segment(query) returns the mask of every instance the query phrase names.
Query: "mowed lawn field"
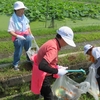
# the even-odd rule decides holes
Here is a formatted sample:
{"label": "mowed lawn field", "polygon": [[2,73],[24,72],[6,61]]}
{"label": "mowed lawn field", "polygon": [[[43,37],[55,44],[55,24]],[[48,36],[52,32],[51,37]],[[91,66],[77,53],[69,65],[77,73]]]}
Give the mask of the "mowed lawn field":
{"label": "mowed lawn field", "polygon": [[[60,21],[56,20],[55,20],[54,24],[56,26],[53,28],[57,29],[62,26],[68,26],[72,28],[83,26],[99,25],[100,25],[100,20],[96,19],[86,18],[81,19],[83,20],[76,20],[74,21],[70,19],[66,18],[66,19]],[[50,24],[50,21],[47,21],[47,26],[45,29],[45,22],[35,21],[34,21],[30,23],[31,28],[33,31],[39,29],[37,30],[50,29],[48,28]],[[0,15],[0,31],[7,31],[9,20],[10,16],[2,15]]]}

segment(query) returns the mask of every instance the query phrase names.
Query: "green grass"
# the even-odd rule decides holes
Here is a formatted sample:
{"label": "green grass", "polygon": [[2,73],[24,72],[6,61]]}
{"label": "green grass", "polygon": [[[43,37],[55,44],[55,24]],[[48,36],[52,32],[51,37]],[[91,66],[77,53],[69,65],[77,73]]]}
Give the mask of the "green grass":
{"label": "green grass", "polygon": [[[43,43],[52,38],[54,38],[57,29],[62,26],[68,26],[72,28],[75,34],[75,39],[74,39],[76,43],[84,42],[85,41],[100,40],[100,24],[100,20],[88,18],[84,18],[81,20],[74,20],[74,21],[70,19],[66,18],[65,20],[55,20],[55,27],[53,28],[48,28],[50,25],[50,21],[46,22],[48,23],[36,21],[31,23],[30,24],[33,35],[36,37],[36,40],[39,46],[41,46]],[[9,39],[11,38],[9,34],[7,32],[8,24],[10,15],[9,17],[4,15],[0,15],[0,35],[0,51],[1,55],[3,53],[7,55],[9,55],[9,53],[13,54],[13,52],[14,48],[11,40]],[[17,72],[15,72],[12,68],[12,66],[10,66],[10,67],[2,69],[0,69],[0,77],[1,79],[5,79],[14,76],[18,76],[26,74],[31,73],[31,71],[27,71],[23,69],[21,71]],[[72,56],[71,58],[67,56],[62,59],[59,60],[59,64],[66,66],[67,63],[67,66],[74,65],[75,63],[86,62],[85,56],[82,54],[78,56],[77,57],[78,58],[73,60],[72,57],[76,58],[75,56]],[[35,96],[32,92],[24,94],[23,92],[27,90],[23,90],[29,85],[27,85],[23,87],[21,85],[20,90],[21,95],[18,97],[12,97],[4,99],[5,100],[35,100]],[[91,95],[87,94],[83,94],[80,98],[79,100],[94,100],[94,99]],[[3,63],[11,62],[12,61],[12,57],[8,57],[0,59],[0,64]],[[11,94],[15,94],[20,92],[18,91],[13,88],[8,94],[13,95]],[[99,0],[88,0],[90,2],[100,2]],[[83,0],[71,0],[73,1],[78,1],[76,2],[83,1]],[[25,59],[25,55],[23,55],[21,60]],[[61,53],[66,53],[67,51],[66,50]],[[83,47],[80,46],[81,50],[80,48],[81,51]],[[71,50],[67,52],[74,52]],[[45,25],[45,24],[47,24],[46,28]],[[64,0],[62,1],[66,1],[68,0]],[[42,100],[44,99],[40,99],[38,100]],[[85,1],[87,2],[87,0],[84,0]],[[58,0],[61,1],[63,0]],[[7,92],[6,90],[5,92]],[[40,37],[41,36],[43,37]]]}
{"label": "green grass", "polygon": [[[16,100],[29,100],[27,99],[32,100],[43,100],[43,98],[35,99],[36,97],[33,93],[29,92],[30,93],[23,94],[17,97],[13,98],[14,97],[10,98],[9,97],[5,99],[2,100],[13,100],[11,99]],[[87,93],[88,94],[82,94],[80,98],[78,99],[81,100],[94,100],[94,99],[91,95]]]}
{"label": "green grass", "polygon": [[[62,25],[68,26],[72,28],[80,27],[83,26],[81,27],[86,26],[93,26],[97,25],[95,26],[100,25],[100,20],[96,19],[86,18],[81,19],[83,20],[74,20],[74,21],[68,18],[64,19],[66,20],[59,20],[61,21],[55,20],[55,28],[53,29],[57,29],[62,26],[64,26]],[[46,28],[47,30],[50,25],[50,21],[47,21],[47,26],[45,29],[45,22],[35,21],[34,21],[30,23],[31,28],[33,32],[34,35],[34,30],[43,30],[44,29],[45,30]],[[9,20],[10,16],[2,15],[0,15],[0,24],[1,22],[0,27],[0,31],[7,31],[8,27]]]}
{"label": "green grass", "polygon": [[[81,34],[81,32],[79,33],[75,33],[75,35],[74,39],[75,43],[87,42],[88,41],[99,40],[100,38],[100,32],[89,32],[91,33],[85,32]],[[0,44],[0,52],[2,53],[9,54],[13,52],[14,51],[14,47],[12,41],[8,40],[6,41],[1,41]],[[55,36],[53,33],[52,35],[48,35],[44,37],[44,36],[36,38],[37,43],[39,46],[39,47],[45,42],[50,39],[54,38]]]}
{"label": "green grass", "polygon": [[[2,100],[26,100],[28,99],[33,100],[31,99],[35,100],[36,94],[35,96],[32,92],[26,93],[23,92],[31,90],[30,89],[29,87],[30,83],[25,85],[24,83],[22,84],[17,87],[17,85],[13,87],[6,87],[6,89],[3,88],[1,86],[0,89],[2,88],[3,91],[4,91],[5,95],[13,95],[21,93],[20,94],[20,95],[15,97],[11,96],[9,98],[9,96]],[[10,65],[9,67],[0,69],[0,80],[4,80],[9,78],[11,77],[18,76],[16,77],[24,75],[32,73],[30,72],[32,71],[28,71],[23,68],[24,67],[25,67],[24,63],[22,67],[21,65],[22,70],[20,71],[14,71],[11,67]],[[59,59],[59,65],[68,66],[70,69],[70,64],[71,66],[74,65],[76,63],[81,63],[79,62],[83,63],[81,62],[86,62],[86,60],[84,54],[75,54],[77,55],[68,56],[60,58]],[[86,97],[87,99],[87,96],[85,95],[83,96],[82,96],[80,100],[85,100]],[[92,100],[93,97],[90,96],[89,98],[91,98],[91,100]],[[42,99],[37,99],[40,100],[44,100]]]}
{"label": "green grass", "polygon": [[28,71],[24,69],[24,65],[22,69],[22,67],[19,68],[22,70],[18,71],[15,71],[11,66],[9,67],[1,68],[0,71],[0,80],[6,80],[12,77],[20,76],[24,75],[28,74],[27,75],[31,73],[31,71]]}
{"label": "green grass", "polygon": [[[12,69],[12,65],[10,65],[6,68],[4,68],[0,69],[0,80],[2,80],[6,78],[12,77],[14,74],[14,76],[18,75],[18,76],[30,73],[30,71],[27,71],[26,68],[27,66],[28,68],[27,64],[29,63],[22,63],[24,64],[20,64],[20,70],[22,71],[14,71],[14,69]],[[84,62],[82,63],[86,62],[86,58],[83,53],[78,53],[80,54],[71,55],[60,58],[59,59],[59,65],[68,66],[69,66],[69,67],[78,63],[80,63]],[[31,67],[30,65],[29,68]]]}
{"label": "green grass", "polygon": [[[100,3],[100,0],[69,0],[71,1],[82,2],[93,3],[97,3],[95,4]],[[66,1],[67,0],[65,0],[65,1]]]}
{"label": "green grass", "polygon": [[7,31],[9,21],[9,17],[4,15],[0,15],[0,24],[1,22],[0,27],[0,31],[5,31],[3,30]]}
{"label": "green grass", "polygon": [[[19,95],[15,97],[11,96],[9,96],[3,99],[4,100],[29,100],[27,99],[32,100],[43,100],[43,98],[38,98],[38,95],[35,95],[30,91],[25,93],[20,93]],[[83,93],[79,99],[80,100],[94,100],[93,96],[88,93],[84,94]],[[13,92],[15,92],[14,90]],[[23,86],[23,88],[24,88],[24,87]],[[37,98],[39,99],[36,99]],[[99,100],[100,100],[100,99],[99,98]]]}
{"label": "green grass", "polygon": [[[96,19],[86,18],[82,20],[77,20],[73,21],[67,18],[66,20],[58,21],[56,19],[55,23],[55,27],[53,28],[48,28],[49,24],[50,26],[50,21],[48,21],[46,29],[45,26],[45,22],[41,22],[37,21],[30,23],[31,28],[32,32],[36,39],[37,43],[39,46],[39,47],[45,42],[50,39],[54,38],[56,34],[56,30],[60,27],[64,25],[66,25],[72,28],[75,34],[75,38],[74,39],[75,43],[79,43],[83,42],[96,40],[100,40],[100,24],[99,26],[100,21]],[[12,62],[12,58],[14,50],[13,42],[11,40],[11,36],[8,32],[7,34],[7,27],[9,18],[6,16],[2,15],[0,20],[2,23],[1,25],[0,23],[0,50],[1,56],[3,56],[2,60],[1,58],[0,61],[0,65],[1,63]],[[67,50],[69,51],[65,50],[60,52],[62,53],[73,52],[73,50]],[[83,50],[83,47],[80,47],[79,50],[76,46],[76,50],[78,50],[76,51]],[[23,55],[23,56],[25,60],[25,55]],[[2,21],[3,19],[4,21],[3,23]],[[8,57],[9,55],[9,59]],[[10,57],[11,55],[11,59]],[[4,56],[5,55],[7,56]]]}
{"label": "green grass", "polygon": [[[62,26],[68,26],[72,28],[80,27],[87,26],[94,26],[97,25],[95,26],[100,25],[99,22],[100,24],[100,20],[96,19],[86,18],[81,19],[83,20],[76,20],[74,21],[68,18],[64,19],[66,20],[60,20],[62,21],[55,20],[55,28],[53,29],[57,29]],[[40,29],[44,30],[43,29],[48,29],[49,25],[50,25],[50,21],[47,22],[47,27],[45,28],[45,22],[42,22],[37,21],[33,22],[30,24],[31,28],[33,31],[34,33],[34,30],[39,30],[37,29],[42,30]]]}

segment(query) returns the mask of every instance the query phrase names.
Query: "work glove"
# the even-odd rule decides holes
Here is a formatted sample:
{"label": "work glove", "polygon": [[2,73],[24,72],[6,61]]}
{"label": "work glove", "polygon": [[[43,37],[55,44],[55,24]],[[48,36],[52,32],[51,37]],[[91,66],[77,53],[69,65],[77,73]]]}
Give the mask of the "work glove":
{"label": "work glove", "polygon": [[34,39],[34,36],[32,34],[30,35],[32,40]]}
{"label": "work glove", "polygon": [[57,65],[58,69],[68,69],[68,67],[64,67],[64,66]]}
{"label": "work glove", "polygon": [[62,68],[58,69],[58,73],[56,73],[60,76],[62,76],[66,74],[67,73],[69,72],[65,69],[60,69]]}
{"label": "work glove", "polygon": [[22,40],[26,40],[24,36],[18,35],[17,34],[17,38],[18,38]]}

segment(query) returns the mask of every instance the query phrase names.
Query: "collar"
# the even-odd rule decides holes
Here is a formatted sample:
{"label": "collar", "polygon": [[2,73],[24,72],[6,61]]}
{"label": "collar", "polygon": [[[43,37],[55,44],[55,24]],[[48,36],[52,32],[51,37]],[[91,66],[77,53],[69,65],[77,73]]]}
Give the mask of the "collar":
{"label": "collar", "polygon": [[61,47],[61,46],[57,38],[54,38],[57,40],[59,47],[60,49]]}

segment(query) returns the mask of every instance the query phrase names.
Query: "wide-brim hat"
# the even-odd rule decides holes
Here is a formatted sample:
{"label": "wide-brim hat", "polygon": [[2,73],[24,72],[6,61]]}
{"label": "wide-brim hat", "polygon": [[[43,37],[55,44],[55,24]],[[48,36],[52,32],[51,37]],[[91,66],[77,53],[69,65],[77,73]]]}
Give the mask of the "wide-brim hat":
{"label": "wide-brim hat", "polygon": [[22,3],[24,2],[18,1],[14,3],[14,10],[24,9],[22,8],[27,9],[29,9]]}
{"label": "wide-brim hat", "polygon": [[73,47],[76,47],[76,45],[73,40],[74,34],[71,28],[67,27],[68,26],[64,26],[60,28],[57,30],[57,32],[67,44]]}
{"label": "wide-brim hat", "polygon": [[93,47],[92,45],[88,44],[84,46],[84,53],[86,54],[88,51],[89,50]]}

